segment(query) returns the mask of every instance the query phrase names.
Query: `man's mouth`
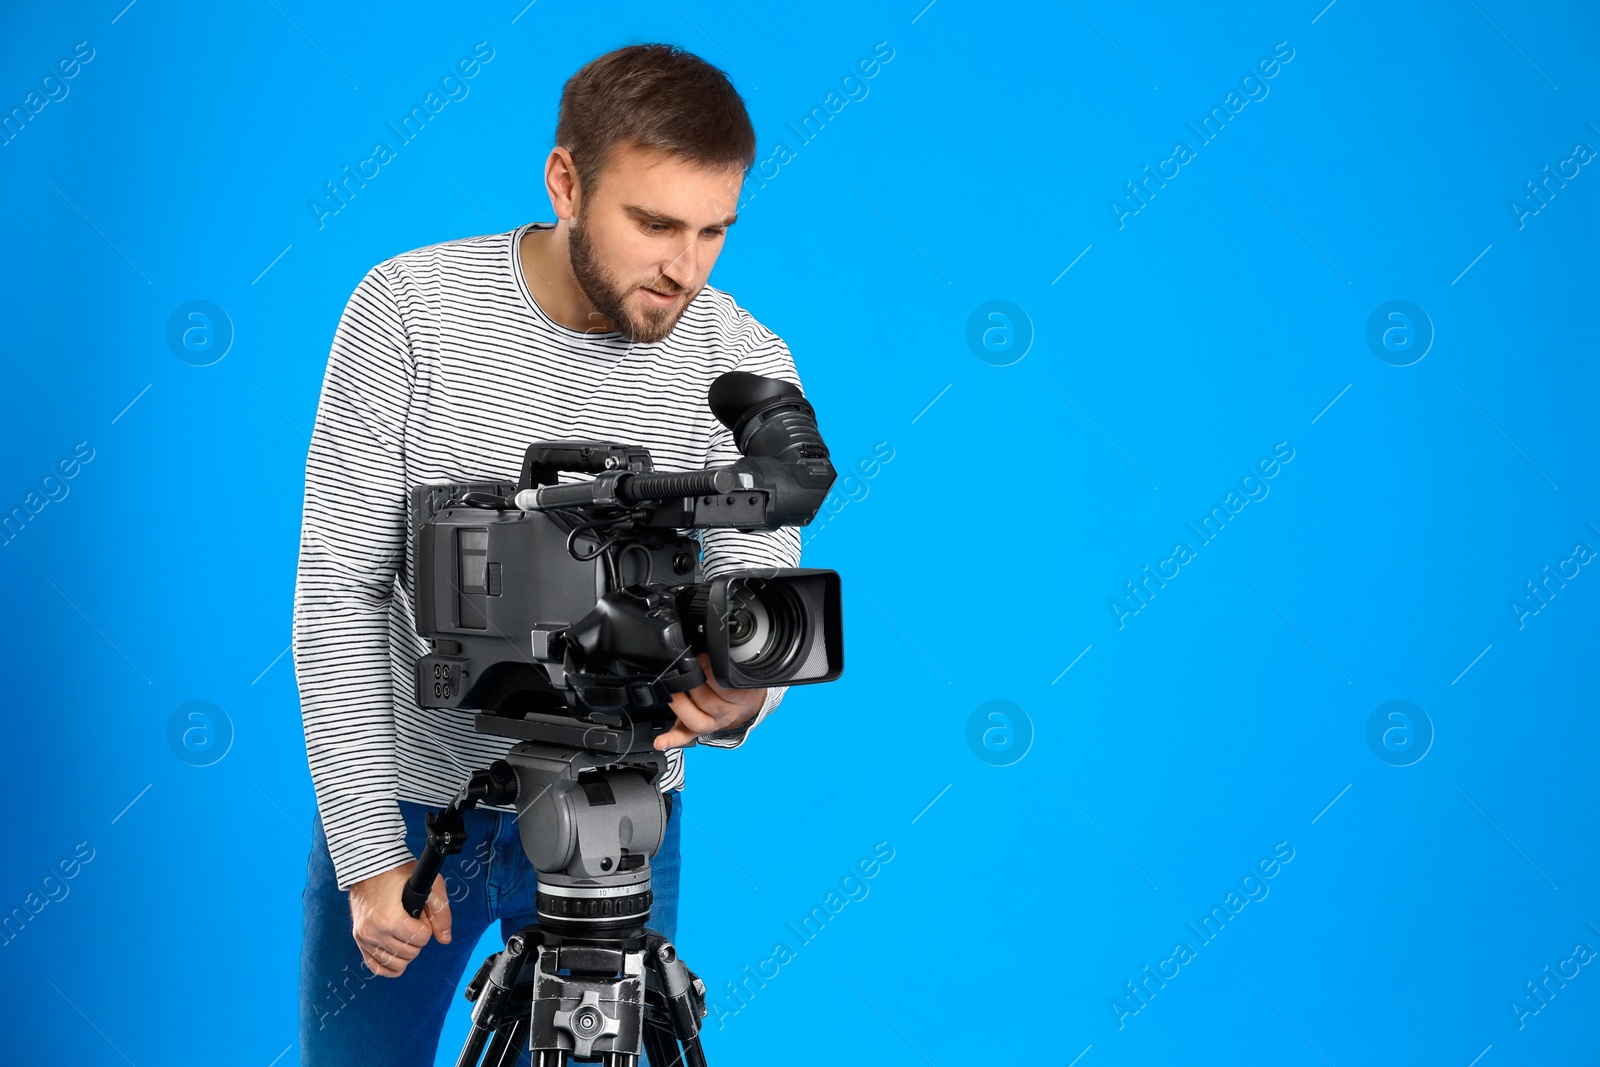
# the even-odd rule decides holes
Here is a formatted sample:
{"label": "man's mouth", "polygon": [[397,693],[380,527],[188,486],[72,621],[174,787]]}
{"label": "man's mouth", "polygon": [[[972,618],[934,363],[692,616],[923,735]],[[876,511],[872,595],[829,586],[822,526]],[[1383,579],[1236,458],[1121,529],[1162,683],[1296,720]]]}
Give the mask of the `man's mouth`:
{"label": "man's mouth", "polygon": [[645,294],[647,303],[660,308],[667,308],[676,304],[681,297],[682,293],[666,294],[647,287],[641,287],[641,291]]}

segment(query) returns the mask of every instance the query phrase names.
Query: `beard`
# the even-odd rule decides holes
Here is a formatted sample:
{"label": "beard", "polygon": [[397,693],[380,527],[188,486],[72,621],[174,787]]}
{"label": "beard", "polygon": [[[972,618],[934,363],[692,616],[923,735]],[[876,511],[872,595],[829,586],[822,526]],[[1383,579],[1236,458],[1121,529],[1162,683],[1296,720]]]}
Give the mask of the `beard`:
{"label": "beard", "polygon": [[660,292],[680,295],[680,304],[667,308],[641,306],[638,314],[631,313],[626,303],[637,287],[620,283],[599,262],[580,218],[574,217],[568,235],[570,265],[577,284],[593,306],[626,339],[635,343],[655,343],[667,338],[698,291],[686,291],[663,275],[648,286]]}

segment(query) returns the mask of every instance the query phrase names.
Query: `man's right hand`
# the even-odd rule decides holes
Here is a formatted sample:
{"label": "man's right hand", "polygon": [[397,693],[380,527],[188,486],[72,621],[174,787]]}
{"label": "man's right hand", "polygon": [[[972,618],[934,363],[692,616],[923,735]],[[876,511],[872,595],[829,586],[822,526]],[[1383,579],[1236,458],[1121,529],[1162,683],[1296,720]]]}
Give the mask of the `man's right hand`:
{"label": "man's right hand", "polygon": [[399,976],[433,936],[445,945],[451,941],[451,914],[443,876],[437,877],[421,917],[414,918],[407,914],[402,904],[402,890],[416,865],[414,861],[353,884],[349,892],[353,936],[369,969],[376,975],[393,978]]}

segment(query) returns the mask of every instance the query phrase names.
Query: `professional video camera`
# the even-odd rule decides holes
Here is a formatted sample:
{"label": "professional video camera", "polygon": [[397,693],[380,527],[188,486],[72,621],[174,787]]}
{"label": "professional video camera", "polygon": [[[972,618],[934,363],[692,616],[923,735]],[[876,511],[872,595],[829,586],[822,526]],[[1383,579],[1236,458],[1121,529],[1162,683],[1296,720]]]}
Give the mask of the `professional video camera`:
{"label": "professional video camera", "polygon": [[[751,533],[810,523],[836,477],[812,409],[796,385],[733,371],[716,378],[707,397],[712,412],[731,432],[742,458],[728,465],[688,472],[656,472],[646,448],[606,441],[538,442],[527,448],[519,481],[415,486],[411,495],[418,631],[433,643],[416,667],[416,696],[420,706],[476,710],[475,730],[520,739],[503,760],[473,774],[448,807],[427,817],[428,843],[402,895],[409,914],[420,915],[443,861],[465,845],[463,811],[480,803],[516,805],[522,843],[538,875],[538,923],[521,930],[483,964],[468,990],[475,1026],[458,1063],[476,1065],[492,1035],[487,1064],[528,1047],[536,1067],[576,1060],[633,1067],[643,1044],[656,1067],[675,1062],[679,1043],[685,1063],[704,1065],[697,1032],[705,1014],[704,989],[665,939],[646,929],[651,903],[649,863],[664,835],[667,811],[657,785],[668,765],[652,742],[675,722],[669,699],[706,682],[696,653],[706,653],[716,682],[737,690],[822,682],[838,678],[843,666],[839,575],[820,569],[744,569],[703,580],[699,541],[683,532],[727,528]],[[595,475],[591,480],[561,485],[563,472]]]}

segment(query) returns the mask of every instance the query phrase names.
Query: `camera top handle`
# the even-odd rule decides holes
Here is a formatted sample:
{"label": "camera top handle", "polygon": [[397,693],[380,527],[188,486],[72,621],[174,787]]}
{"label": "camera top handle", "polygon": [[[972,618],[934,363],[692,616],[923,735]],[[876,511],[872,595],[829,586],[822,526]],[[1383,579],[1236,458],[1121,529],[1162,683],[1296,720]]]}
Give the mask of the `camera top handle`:
{"label": "camera top handle", "polygon": [[[749,491],[759,494],[747,502],[759,505],[759,517],[750,526],[766,529],[811,521],[836,476],[816,423],[815,413],[798,387],[788,381],[731,371],[718,377],[709,391],[708,404],[720,422],[730,431],[743,458],[725,466],[682,472],[655,472],[647,449],[607,441],[537,442],[526,450],[514,504],[525,511],[649,505],[688,498],[724,496]],[[559,485],[562,471],[598,475],[589,482]]]}

